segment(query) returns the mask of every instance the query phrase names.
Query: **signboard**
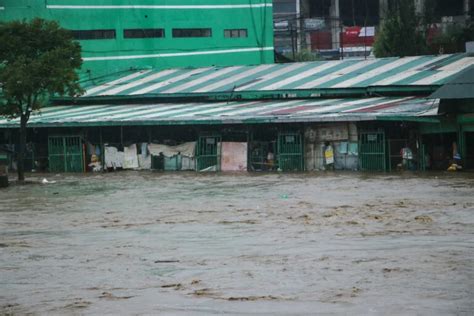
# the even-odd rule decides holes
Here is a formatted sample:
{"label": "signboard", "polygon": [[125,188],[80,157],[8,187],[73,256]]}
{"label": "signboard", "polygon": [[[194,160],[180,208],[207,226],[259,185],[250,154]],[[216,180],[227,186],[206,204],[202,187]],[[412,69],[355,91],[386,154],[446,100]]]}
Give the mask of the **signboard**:
{"label": "signboard", "polygon": [[358,36],[361,37],[374,37],[375,35],[375,27],[371,26],[372,27],[363,27],[361,28]]}
{"label": "signboard", "polygon": [[353,26],[351,27],[345,27],[343,32],[341,34],[341,39],[343,47],[357,47],[372,46],[374,42],[375,36],[375,27],[367,27]]}
{"label": "signboard", "polygon": [[325,20],[323,19],[311,18],[307,18],[309,19],[304,19],[304,28],[307,30],[321,30],[321,29],[325,28]]}
{"label": "signboard", "polygon": [[287,21],[277,21],[279,22],[274,22],[274,30],[287,30],[289,27],[289,22]]}
{"label": "signboard", "polygon": [[322,142],[327,141],[334,141],[347,140],[349,137],[348,128],[347,124],[334,124],[329,126],[325,125],[321,125],[317,126],[317,139]]}
{"label": "signboard", "polygon": [[377,134],[368,134],[367,137],[367,141],[372,142],[376,142],[377,140]]}

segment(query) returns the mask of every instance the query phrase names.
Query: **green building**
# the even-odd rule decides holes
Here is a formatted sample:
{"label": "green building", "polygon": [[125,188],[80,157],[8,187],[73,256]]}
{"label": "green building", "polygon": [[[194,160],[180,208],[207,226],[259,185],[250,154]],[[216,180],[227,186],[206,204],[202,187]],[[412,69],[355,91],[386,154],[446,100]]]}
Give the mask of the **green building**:
{"label": "green building", "polygon": [[182,67],[194,67],[265,64],[274,62],[273,43],[272,0],[186,0],[178,1],[154,0],[0,0],[0,21],[28,19],[36,17],[58,21],[63,27],[72,31],[74,36],[82,45],[84,62],[82,72],[91,78],[130,69],[160,69]]}

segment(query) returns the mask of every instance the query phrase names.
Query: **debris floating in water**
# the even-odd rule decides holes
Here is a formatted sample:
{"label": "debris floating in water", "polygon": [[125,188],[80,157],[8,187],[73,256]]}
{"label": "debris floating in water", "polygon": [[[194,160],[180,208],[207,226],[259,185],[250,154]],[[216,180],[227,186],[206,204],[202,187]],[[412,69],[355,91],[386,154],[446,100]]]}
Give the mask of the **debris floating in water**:
{"label": "debris floating in water", "polygon": [[43,184],[53,184],[57,182],[55,181],[50,181],[45,178],[42,178],[44,179],[40,182]]}
{"label": "debris floating in water", "polygon": [[157,261],[153,261],[156,263],[179,263],[179,260],[155,260]]}

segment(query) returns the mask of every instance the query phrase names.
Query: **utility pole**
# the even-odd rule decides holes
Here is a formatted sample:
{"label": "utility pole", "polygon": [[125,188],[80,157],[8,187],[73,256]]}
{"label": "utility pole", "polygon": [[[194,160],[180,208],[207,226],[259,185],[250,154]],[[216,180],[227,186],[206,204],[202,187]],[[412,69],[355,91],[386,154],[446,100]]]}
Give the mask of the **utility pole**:
{"label": "utility pole", "polygon": [[311,14],[310,13],[310,2],[313,0],[300,0],[300,6],[301,28],[301,37],[300,35],[301,41],[301,49],[306,49],[310,51],[311,51],[311,39],[310,34],[311,33],[307,32],[305,20],[306,18],[310,18]]}
{"label": "utility pole", "polygon": [[464,0],[463,7],[464,15],[467,21],[468,17],[469,19],[470,11],[470,1],[468,0]]}
{"label": "utility pole", "polygon": [[301,19],[302,21],[301,14],[301,0],[296,0],[296,48],[297,52],[301,51],[301,34],[305,32],[302,32],[302,24]]}
{"label": "utility pole", "polygon": [[290,35],[291,39],[292,53],[293,61],[295,61],[296,57],[296,51],[295,53],[296,48],[295,41],[295,32],[294,28],[292,24],[290,24]]}
{"label": "utility pole", "polygon": [[340,24],[341,29],[339,35],[340,33],[340,59],[343,60],[344,58],[344,43],[343,26],[344,25]]}

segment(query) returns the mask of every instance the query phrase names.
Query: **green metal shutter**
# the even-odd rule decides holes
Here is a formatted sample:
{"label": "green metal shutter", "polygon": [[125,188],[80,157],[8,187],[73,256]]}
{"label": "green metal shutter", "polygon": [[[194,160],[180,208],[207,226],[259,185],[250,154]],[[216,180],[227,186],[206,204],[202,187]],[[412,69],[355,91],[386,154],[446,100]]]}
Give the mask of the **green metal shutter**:
{"label": "green metal shutter", "polygon": [[221,136],[215,135],[210,136],[200,136],[198,140],[197,147],[197,151],[196,157],[197,161],[196,165],[197,171],[200,171],[214,166],[216,167],[215,171],[220,171],[221,153]]}
{"label": "green metal shutter", "polygon": [[77,136],[50,136],[48,139],[49,170],[51,172],[84,172],[83,163],[83,151],[81,138]]}
{"label": "green metal shutter", "polygon": [[375,132],[359,132],[359,159],[360,169],[366,171],[387,171],[387,161],[385,141],[385,136],[384,132],[377,131]]}
{"label": "green metal shutter", "polygon": [[282,171],[300,171],[304,170],[303,140],[302,141],[301,133],[279,133],[278,136],[278,145],[277,143],[278,156],[277,156],[279,168]]}

